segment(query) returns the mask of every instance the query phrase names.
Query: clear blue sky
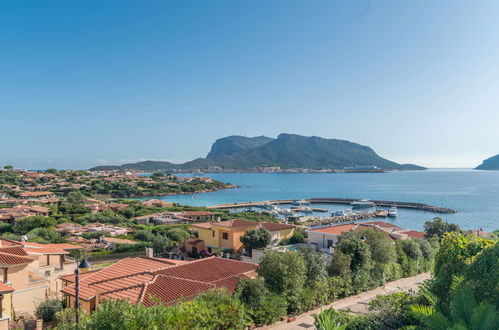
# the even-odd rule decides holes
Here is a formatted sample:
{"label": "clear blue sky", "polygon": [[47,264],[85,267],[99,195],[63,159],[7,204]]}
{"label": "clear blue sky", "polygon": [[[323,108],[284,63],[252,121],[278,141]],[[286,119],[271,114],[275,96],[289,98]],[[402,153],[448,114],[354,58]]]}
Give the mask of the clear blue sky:
{"label": "clear blue sky", "polygon": [[483,159],[499,152],[499,1],[450,1],[284,0],[114,1],[42,1],[0,1],[0,165],[10,164],[22,168],[86,168],[98,164],[112,164],[147,159],[182,161],[205,156],[214,140],[227,135],[274,136],[282,132],[346,139],[373,147],[380,155],[399,162],[411,162],[434,167],[454,167],[475,166]]}

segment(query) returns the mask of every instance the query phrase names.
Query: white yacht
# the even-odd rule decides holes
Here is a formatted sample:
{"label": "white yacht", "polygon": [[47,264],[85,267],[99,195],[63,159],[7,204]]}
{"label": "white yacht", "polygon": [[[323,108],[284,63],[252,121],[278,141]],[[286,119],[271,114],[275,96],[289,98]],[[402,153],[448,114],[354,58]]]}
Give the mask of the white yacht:
{"label": "white yacht", "polygon": [[362,200],[355,201],[350,204],[352,207],[359,208],[366,208],[375,207],[375,203],[372,202],[366,199],[362,199]]}
{"label": "white yacht", "polygon": [[397,217],[397,208],[396,206],[392,206],[389,210],[388,212],[388,216],[391,217]]}
{"label": "white yacht", "polygon": [[297,206],[308,205],[311,203],[308,201],[303,199],[301,200],[296,200],[291,203],[292,205]]}

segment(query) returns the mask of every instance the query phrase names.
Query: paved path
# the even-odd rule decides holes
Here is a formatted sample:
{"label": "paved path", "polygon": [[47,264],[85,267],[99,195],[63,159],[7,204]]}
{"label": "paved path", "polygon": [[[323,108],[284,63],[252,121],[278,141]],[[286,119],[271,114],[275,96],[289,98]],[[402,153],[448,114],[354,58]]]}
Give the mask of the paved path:
{"label": "paved path", "polygon": [[[419,285],[425,280],[430,279],[430,273],[424,273],[413,277],[405,278],[390,282],[381,287],[353,296],[338,300],[329,305],[323,307],[322,310],[332,307],[337,310],[350,309],[352,313],[366,313],[368,310],[368,302],[378,295],[388,294],[396,292],[401,292],[411,290],[417,291]],[[313,329],[314,320],[312,315],[322,312],[320,308],[301,315],[293,322],[281,322],[259,329],[288,330],[296,330]]]}

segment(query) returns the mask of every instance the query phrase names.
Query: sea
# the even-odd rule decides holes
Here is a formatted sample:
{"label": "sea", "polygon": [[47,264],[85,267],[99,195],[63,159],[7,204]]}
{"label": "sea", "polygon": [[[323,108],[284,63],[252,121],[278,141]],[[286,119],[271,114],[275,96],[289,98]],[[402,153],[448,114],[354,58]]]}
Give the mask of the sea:
{"label": "sea", "polygon": [[[273,200],[318,198],[322,197],[388,200],[406,202],[419,202],[456,210],[457,214],[438,214],[415,210],[398,209],[398,217],[383,219],[404,228],[423,231],[425,222],[435,217],[440,217],[449,222],[455,223],[464,229],[492,231],[499,229],[499,171],[483,171],[467,169],[432,169],[423,171],[410,171],[375,173],[207,173],[201,175],[236,185],[240,188],[223,190],[215,192],[186,195],[164,196],[159,198],[164,200],[192,206],[207,206],[228,203]],[[348,209],[348,205],[321,205],[316,207],[327,208],[331,211]],[[328,215],[323,213],[316,213],[317,217]]]}

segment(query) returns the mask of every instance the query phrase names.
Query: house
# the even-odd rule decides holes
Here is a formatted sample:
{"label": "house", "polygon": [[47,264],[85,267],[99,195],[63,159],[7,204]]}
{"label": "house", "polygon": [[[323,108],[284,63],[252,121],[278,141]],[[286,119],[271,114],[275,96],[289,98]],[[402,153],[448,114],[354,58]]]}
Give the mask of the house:
{"label": "house", "polygon": [[49,208],[37,205],[17,205],[10,208],[0,208],[0,221],[6,222],[11,224],[15,224],[15,222],[22,219],[30,216],[34,216],[38,215],[43,216],[47,216],[51,213]]}
{"label": "house", "polygon": [[[79,292],[80,302],[83,310],[89,313],[95,310],[100,301],[107,299],[119,299],[126,300],[133,304],[143,304],[148,307],[158,303],[173,305],[180,301],[193,299],[200,293],[210,289],[224,287],[233,293],[240,278],[255,278],[257,265],[232,260],[214,257],[206,258],[190,262],[168,259],[147,257],[140,257],[123,259],[108,267],[80,274],[80,288]],[[74,275],[67,275],[61,277],[66,286],[62,291],[64,296],[67,307],[75,306],[75,298]]]}
{"label": "house", "polygon": [[[272,236],[271,241],[274,245],[283,240],[292,236],[296,227],[292,225],[279,223],[261,222],[261,223],[237,219],[227,221],[196,223],[190,227],[197,232],[198,239],[201,239],[209,252],[220,252],[226,249],[230,250],[239,251],[243,250],[243,244],[240,239],[248,230],[262,227],[270,231]],[[191,244],[191,250],[187,250],[188,246],[184,246],[188,252],[196,253],[201,251],[196,248],[198,247]],[[202,243],[198,242],[198,245]]]}
{"label": "house", "polygon": [[212,212],[208,211],[186,211],[181,213],[181,217],[187,219],[185,220],[198,221],[209,221],[213,220],[213,218],[214,214]]}
{"label": "house", "polygon": [[308,237],[308,243],[315,246],[317,250],[329,253],[332,253],[340,235],[345,232],[353,230],[359,230],[365,228],[373,228],[385,232],[390,239],[395,240],[401,239],[420,238],[424,238],[424,233],[399,227],[390,223],[381,221],[366,221],[368,222],[357,223],[353,223],[330,226],[325,227],[313,228],[307,231]]}
{"label": "house", "polygon": [[146,225],[152,223],[157,225],[164,224],[168,224],[188,221],[190,219],[181,218],[181,213],[175,212],[163,212],[161,213],[155,213],[142,216],[135,217],[134,219],[137,224],[141,224]]}
{"label": "house", "polygon": [[11,302],[13,311],[17,313],[24,313],[33,314],[38,303],[44,300],[50,295],[58,294],[62,287],[62,282],[58,276],[73,273],[76,266],[76,261],[66,257],[71,249],[77,248],[76,246],[68,244],[43,244],[28,242],[22,242],[4,239],[0,239],[0,265],[1,283],[13,289]]}
{"label": "house", "polygon": [[114,250],[118,245],[123,245],[121,244],[128,245],[133,245],[137,244],[137,242],[132,240],[124,239],[109,237],[102,236],[99,240],[103,243],[108,245],[107,246],[106,249]]}
{"label": "house", "polygon": [[25,199],[28,198],[35,198],[50,197],[54,195],[54,193],[49,191],[28,191],[20,194],[20,197]]}

